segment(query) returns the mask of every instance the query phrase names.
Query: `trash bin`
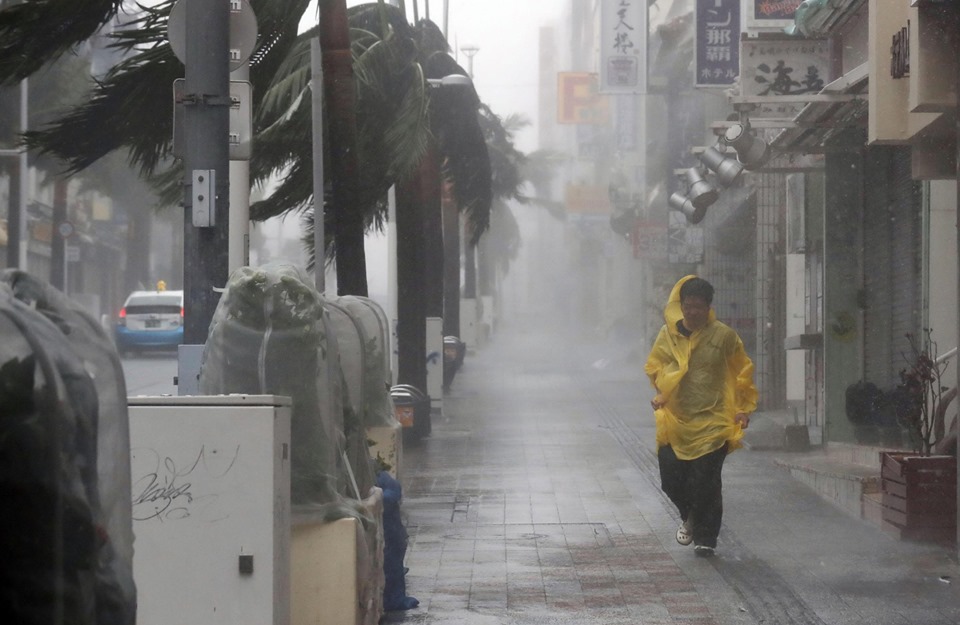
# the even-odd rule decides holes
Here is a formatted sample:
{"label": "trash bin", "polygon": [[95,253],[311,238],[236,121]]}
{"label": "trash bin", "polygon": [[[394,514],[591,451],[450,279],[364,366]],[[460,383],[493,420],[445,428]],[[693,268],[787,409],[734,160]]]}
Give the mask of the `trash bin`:
{"label": "trash bin", "polygon": [[431,419],[430,415],[431,403],[430,397],[412,385],[406,384],[400,384],[392,387],[390,392],[395,408],[395,414],[396,418],[404,428],[404,434],[417,439],[430,434],[431,430]]}
{"label": "trash bin", "polygon": [[444,390],[448,390],[455,376],[462,364],[464,359],[466,349],[466,345],[457,336],[445,336],[443,340],[444,374],[443,386]]}

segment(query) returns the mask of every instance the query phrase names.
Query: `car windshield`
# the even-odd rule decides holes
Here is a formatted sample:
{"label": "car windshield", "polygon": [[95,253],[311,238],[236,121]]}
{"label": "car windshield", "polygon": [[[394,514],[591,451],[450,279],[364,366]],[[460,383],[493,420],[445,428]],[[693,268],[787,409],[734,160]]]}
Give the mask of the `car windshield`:
{"label": "car windshield", "polygon": [[132,296],[129,300],[125,308],[128,315],[135,314],[179,314],[181,309],[181,296],[178,294],[150,294],[146,295]]}

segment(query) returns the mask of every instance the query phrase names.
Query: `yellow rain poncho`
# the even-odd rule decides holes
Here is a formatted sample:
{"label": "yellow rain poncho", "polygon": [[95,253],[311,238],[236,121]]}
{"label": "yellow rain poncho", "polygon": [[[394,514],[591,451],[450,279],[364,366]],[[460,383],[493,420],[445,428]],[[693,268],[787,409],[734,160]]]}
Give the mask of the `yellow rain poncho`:
{"label": "yellow rain poncho", "polygon": [[710,309],[708,323],[687,338],[677,329],[677,322],[683,318],[679,295],[682,284],[696,276],[683,277],[674,287],[664,312],[665,324],[661,329],[645,364],[645,371],[657,392],[666,399],[666,405],[655,411],[657,448],[670,443],[678,459],[692,460],[720,448],[726,441],[730,452],[740,447],[744,430],[733,421],[737,413],[751,414],[755,409],[758,393],[752,381],[753,365],[735,331],[716,320],[714,310]]}

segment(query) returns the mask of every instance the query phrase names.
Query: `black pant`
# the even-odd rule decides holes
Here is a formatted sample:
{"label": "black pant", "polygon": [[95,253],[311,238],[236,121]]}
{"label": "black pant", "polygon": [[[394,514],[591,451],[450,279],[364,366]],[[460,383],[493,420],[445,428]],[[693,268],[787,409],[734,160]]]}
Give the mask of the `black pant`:
{"label": "black pant", "polygon": [[681,460],[677,458],[671,446],[666,445],[659,448],[658,455],[662,489],[677,507],[682,519],[689,522],[695,544],[715,547],[721,524],[722,514],[722,486],[721,475],[723,463],[727,454],[727,447],[725,443],[721,448],[693,460]]}

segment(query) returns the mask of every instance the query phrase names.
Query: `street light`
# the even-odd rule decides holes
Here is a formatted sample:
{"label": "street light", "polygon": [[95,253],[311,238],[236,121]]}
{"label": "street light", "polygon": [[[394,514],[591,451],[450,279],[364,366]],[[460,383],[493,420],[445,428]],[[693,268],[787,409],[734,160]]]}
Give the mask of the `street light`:
{"label": "street light", "polygon": [[460,86],[472,86],[473,82],[470,77],[460,74],[451,74],[439,79],[426,79],[426,81],[432,88],[436,88]]}
{"label": "street light", "polygon": [[460,47],[460,51],[464,53],[468,58],[468,74],[471,78],[474,76],[473,67],[473,57],[478,53],[480,48],[477,46],[472,44],[468,44]]}

